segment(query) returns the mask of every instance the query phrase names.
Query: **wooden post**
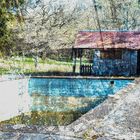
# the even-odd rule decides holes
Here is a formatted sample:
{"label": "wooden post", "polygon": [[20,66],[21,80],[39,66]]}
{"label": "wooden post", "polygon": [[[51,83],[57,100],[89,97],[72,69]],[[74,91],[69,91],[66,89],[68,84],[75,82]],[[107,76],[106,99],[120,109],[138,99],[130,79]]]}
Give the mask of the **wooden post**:
{"label": "wooden post", "polygon": [[73,72],[75,75],[76,69],[76,60],[77,50],[73,49],[73,58],[74,56],[73,61],[74,64],[73,65]]}
{"label": "wooden post", "polygon": [[83,65],[81,65],[81,75],[83,75]]}
{"label": "wooden post", "polygon": [[90,75],[92,75],[92,65],[90,65]]}
{"label": "wooden post", "polygon": [[80,60],[80,75],[82,73],[81,69],[82,63],[82,49],[79,50]]}

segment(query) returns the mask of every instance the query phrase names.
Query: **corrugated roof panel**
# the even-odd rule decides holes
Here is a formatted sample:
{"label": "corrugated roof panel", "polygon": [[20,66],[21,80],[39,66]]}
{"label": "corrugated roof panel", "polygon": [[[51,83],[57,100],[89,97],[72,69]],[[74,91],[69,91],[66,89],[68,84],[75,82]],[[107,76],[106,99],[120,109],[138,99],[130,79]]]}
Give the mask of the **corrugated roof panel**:
{"label": "corrugated roof panel", "polygon": [[101,33],[98,31],[79,31],[76,37],[75,44],[74,48],[94,48],[94,49],[98,48],[102,48],[106,49],[111,48],[121,48],[132,49],[136,49],[134,50],[140,49],[140,31],[101,31]]}

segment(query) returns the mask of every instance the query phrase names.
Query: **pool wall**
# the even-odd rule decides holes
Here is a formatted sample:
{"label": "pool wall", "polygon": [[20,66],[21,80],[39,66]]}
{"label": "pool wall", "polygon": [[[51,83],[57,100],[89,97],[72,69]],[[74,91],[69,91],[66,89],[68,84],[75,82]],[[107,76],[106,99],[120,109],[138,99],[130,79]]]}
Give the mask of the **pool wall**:
{"label": "pool wall", "polygon": [[30,99],[28,93],[28,79],[20,79],[18,80],[1,81],[0,84],[0,121],[3,121],[9,119],[22,113],[25,112],[29,111],[30,101]]}

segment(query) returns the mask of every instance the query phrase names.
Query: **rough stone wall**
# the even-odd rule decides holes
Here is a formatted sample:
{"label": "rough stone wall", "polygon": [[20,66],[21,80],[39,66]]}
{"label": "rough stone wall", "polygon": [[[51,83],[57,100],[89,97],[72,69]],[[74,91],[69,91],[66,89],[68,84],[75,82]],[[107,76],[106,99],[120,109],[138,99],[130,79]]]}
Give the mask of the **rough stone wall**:
{"label": "rough stone wall", "polygon": [[94,54],[93,63],[93,74],[96,75],[108,76],[108,75],[125,76],[132,76],[137,74],[137,51],[129,50],[124,50],[122,55],[122,59],[101,59],[100,56],[100,52],[99,50],[95,50]]}

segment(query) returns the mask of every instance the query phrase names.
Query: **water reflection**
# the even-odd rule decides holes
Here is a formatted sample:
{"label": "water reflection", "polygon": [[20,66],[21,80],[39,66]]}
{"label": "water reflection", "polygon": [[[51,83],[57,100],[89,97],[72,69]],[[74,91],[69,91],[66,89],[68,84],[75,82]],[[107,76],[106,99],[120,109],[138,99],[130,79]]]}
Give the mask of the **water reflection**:
{"label": "water reflection", "polygon": [[[19,80],[16,85],[14,81],[12,88],[11,86],[11,82],[6,84],[0,85],[0,89],[5,90],[6,94],[5,98],[6,104],[12,99],[11,106],[6,106],[11,114],[13,109],[18,112],[12,115],[4,118],[3,120],[9,119],[9,120],[1,122],[0,123],[1,124],[9,123],[14,124],[22,124],[53,125],[65,125],[69,124],[78,118],[83,114],[98,105],[106,99],[108,94],[113,94],[132,81],[128,80],[113,80],[116,82],[113,86],[109,84],[110,80],[95,80],[87,79],[89,80],[81,79],[42,79],[32,78],[29,82],[28,94],[26,94],[19,92],[19,88],[23,89]],[[11,94],[7,91],[7,87],[11,87]],[[4,113],[5,117],[8,113],[6,110]],[[11,97],[11,99],[7,99],[7,97]],[[19,116],[19,108],[21,112]],[[12,105],[16,104],[13,108],[12,106]],[[3,98],[1,101],[5,100]],[[0,112],[1,114],[1,109]]]}
{"label": "water reflection", "polygon": [[100,98],[102,97],[76,97],[70,96],[72,97],[58,96],[53,96],[41,95],[37,93],[33,93],[31,96],[31,110],[36,111],[47,111],[45,110],[55,112],[74,111],[79,110],[85,109],[83,110],[87,109],[87,110],[93,107],[90,105],[94,102],[96,102],[102,99],[104,97]]}
{"label": "water reflection", "polygon": [[25,124],[32,125],[30,124],[41,125],[67,125],[71,123],[77,119],[82,115],[93,107],[94,107],[99,104],[99,102],[103,101],[106,98],[102,98],[96,97],[98,98],[80,97],[71,97],[55,96],[51,96],[41,95],[37,93],[33,93],[30,97],[31,98],[31,102],[30,111],[26,113],[22,113],[21,115],[14,117],[11,119],[0,123],[3,124],[7,123],[14,124]]}

